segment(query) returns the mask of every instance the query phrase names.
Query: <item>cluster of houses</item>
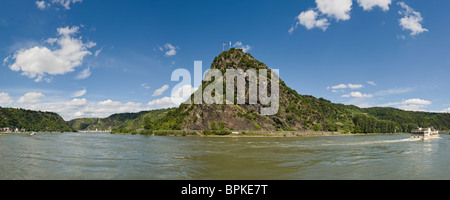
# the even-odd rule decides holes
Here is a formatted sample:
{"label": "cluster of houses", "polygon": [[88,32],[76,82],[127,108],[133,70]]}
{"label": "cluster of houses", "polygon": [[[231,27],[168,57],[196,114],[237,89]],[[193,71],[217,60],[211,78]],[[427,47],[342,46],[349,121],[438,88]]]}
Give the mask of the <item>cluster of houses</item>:
{"label": "cluster of houses", "polygon": [[25,129],[21,129],[19,130],[18,128],[12,129],[14,128],[5,127],[7,128],[0,128],[0,133],[22,133],[27,131]]}

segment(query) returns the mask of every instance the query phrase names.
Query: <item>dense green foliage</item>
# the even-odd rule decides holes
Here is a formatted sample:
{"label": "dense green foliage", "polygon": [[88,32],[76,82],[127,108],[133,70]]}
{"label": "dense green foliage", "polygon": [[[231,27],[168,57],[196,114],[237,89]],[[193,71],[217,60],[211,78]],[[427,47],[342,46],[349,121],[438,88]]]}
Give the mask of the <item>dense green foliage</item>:
{"label": "dense green foliage", "polygon": [[[158,119],[166,115],[171,109],[162,109],[160,110],[144,111],[137,113],[127,113],[115,114],[110,116],[106,118],[85,118],[75,119],[68,122],[70,126],[77,130],[84,131],[89,130],[87,131],[99,130],[103,131],[106,130],[110,130],[114,133],[149,134],[153,134],[152,130],[153,130],[152,126],[150,122],[156,119]],[[171,128],[166,130],[172,130]]]}
{"label": "dense green foliage", "polygon": [[33,111],[21,109],[9,108],[0,108],[0,128],[7,128],[16,129],[16,128],[20,130],[25,129],[26,131],[45,132],[71,132],[76,131],[65,123],[62,117],[55,113],[47,112]]}

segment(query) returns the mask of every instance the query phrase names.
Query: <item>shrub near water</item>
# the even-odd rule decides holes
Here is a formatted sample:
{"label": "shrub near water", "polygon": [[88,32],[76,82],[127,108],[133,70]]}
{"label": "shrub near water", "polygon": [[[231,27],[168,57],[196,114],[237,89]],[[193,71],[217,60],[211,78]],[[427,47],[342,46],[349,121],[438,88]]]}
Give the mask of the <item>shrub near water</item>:
{"label": "shrub near water", "polygon": [[204,130],[202,133],[205,135],[229,135],[233,132],[226,130]]}

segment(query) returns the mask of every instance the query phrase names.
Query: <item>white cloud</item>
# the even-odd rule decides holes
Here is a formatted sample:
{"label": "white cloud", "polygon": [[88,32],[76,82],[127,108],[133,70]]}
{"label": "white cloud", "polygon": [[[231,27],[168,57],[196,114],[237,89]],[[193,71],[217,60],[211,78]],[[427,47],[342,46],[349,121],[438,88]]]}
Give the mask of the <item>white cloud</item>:
{"label": "white cloud", "polygon": [[330,88],[335,89],[343,89],[347,88],[347,85],[345,84],[341,84],[333,86]]}
{"label": "white cloud", "polygon": [[3,65],[7,65],[6,64],[9,60],[11,56],[7,56],[3,61]]}
{"label": "white cloud", "polygon": [[104,48],[101,48],[97,50],[96,51],[94,54],[95,57],[98,57],[101,52],[103,49]]}
{"label": "white cloud", "polygon": [[9,66],[12,71],[22,71],[22,75],[27,76],[30,78],[35,78],[35,82],[40,82],[47,74],[52,75],[62,75],[74,71],[74,68],[81,66],[86,55],[92,55],[87,49],[97,45],[93,42],[83,43],[80,38],[71,37],[77,33],[78,33],[79,28],[76,26],[69,28],[70,27],[58,28],[57,30],[59,38],[56,39],[59,49],[52,50],[46,47],[41,46],[37,46],[27,49],[23,49],[18,51],[13,55],[12,60],[14,60],[13,64]]}
{"label": "white cloud", "polygon": [[67,27],[63,27],[57,28],[58,35],[63,36],[68,36],[73,35],[77,33],[78,33],[79,29],[79,27],[77,26],[72,26],[74,27],[65,26]]}
{"label": "white cloud", "polygon": [[335,18],[338,21],[343,20],[343,21],[351,19],[350,18],[350,12],[352,8],[352,0],[316,0],[317,8],[321,13],[326,15],[331,18]]}
{"label": "white cloud", "polygon": [[36,1],[35,3],[37,7],[38,8],[42,10],[43,10],[48,7],[50,6],[50,4],[45,2],[46,1]]}
{"label": "white cloud", "polygon": [[75,99],[77,98],[73,99],[72,101],[66,103],[66,104],[68,107],[77,108],[82,107],[86,105],[87,105],[87,100],[85,99]]}
{"label": "white cloud", "polygon": [[167,108],[179,106],[173,102],[171,97],[162,97],[164,98],[154,100],[149,102],[148,103],[147,105],[153,108]]}
{"label": "white cloud", "polygon": [[89,67],[85,69],[80,72],[75,78],[75,79],[80,80],[86,79],[91,76],[92,72],[90,71],[90,67]]}
{"label": "white cloud", "polygon": [[426,106],[415,104],[408,104],[406,105],[398,105],[397,108],[408,111],[426,111],[423,108]]}
{"label": "white cloud", "polygon": [[[359,89],[364,87],[363,85],[359,84],[340,84],[338,85],[332,86],[331,89],[335,90],[342,89],[350,88],[351,89]],[[328,90],[330,87],[327,87]]]}
{"label": "white cloud", "polygon": [[243,43],[238,41],[239,42],[236,42],[232,47],[237,49],[241,49],[244,51],[242,52],[247,52],[251,50],[251,46],[249,45],[243,45]]}
{"label": "white cloud", "polygon": [[103,101],[97,103],[97,105],[104,106],[118,106],[122,103],[118,101],[113,101],[110,99]]}
{"label": "white cloud", "polygon": [[358,3],[364,10],[369,11],[373,9],[373,8],[377,6],[381,8],[382,8],[383,11],[388,11],[389,9],[389,7],[392,2],[392,0],[357,0]]}
{"label": "white cloud", "polygon": [[86,89],[82,89],[84,90],[77,91],[72,94],[72,96],[73,98],[80,97],[86,94],[87,92],[87,90]]}
{"label": "white cloud", "polygon": [[41,98],[45,97],[42,93],[30,92],[28,93],[27,93],[23,96],[19,98],[18,102],[20,103],[27,104],[36,104],[40,102],[41,100]]}
{"label": "white cloud", "polygon": [[359,84],[348,84],[348,87],[351,89],[359,89],[365,87],[363,85]]}
{"label": "white cloud", "polygon": [[151,87],[146,83],[142,83],[141,86],[142,87],[146,89],[150,89]]}
{"label": "white cloud", "polygon": [[377,84],[375,82],[371,81],[367,81],[367,83],[373,86],[376,86]]}
{"label": "white cloud", "polygon": [[172,91],[171,97],[165,97],[148,102],[148,106],[152,108],[167,108],[179,106],[179,105],[187,100],[197,89],[198,88],[194,88],[190,85],[184,85],[184,86],[177,88],[176,87],[174,91]]}
{"label": "white cloud", "polygon": [[178,49],[180,48],[169,43],[166,43],[164,46],[164,47],[159,46],[158,49],[161,51],[166,51],[165,54],[165,55],[169,57],[170,56],[175,56],[177,53],[177,49]]}
{"label": "white cloud", "polygon": [[306,27],[307,30],[310,30],[314,28],[318,28],[323,30],[324,31],[327,29],[330,24],[326,18],[317,19],[318,15],[318,14],[316,11],[312,10],[307,10],[309,11],[305,11],[299,14],[298,18],[297,16],[298,21],[294,28],[292,27],[289,32],[292,33],[295,28],[296,28],[298,24],[300,24]]}
{"label": "white cloud", "polygon": [[403,15],[403,18],[400,19],[400,26],[404,29],[402,30],[407,30],[411,31],[411,35],[414,36],[424,32],[428,32],[428,29],[424,28],[423,28],[421,23],[423,19],[420,12],[417,12],[412,8],[405,3],[403,2],[399,2],[398,5],[399,5],[404,9],[400,11],[399,10],[399,14]]}
{"label": "white cloud", "polygon": [[414,111],[425,111],[424,108],[432,104],[432,102],[430,101],[417,98],[413,98],[415,99],[410,99],[404,100],[400,102],[393,102],[380,105],[381,106],[394,106],[398,108],[403,110]]}
{"label": "white cloud", "polygon": [[165,85],[160,88],[154,91],[153,95],[151,96],[158,96],[162,95],[162,93],[166,91],[169,87],[169,85]]}
{"label": "white cloud", "polygon": [[336,19],[337,22],[341,20],[345,21],[350,19],[350,12],[352,8],[352,0],[316,0],[316,8],[301,12],[296,18],[296,23],[288,30],[289,34],[292,34],[299,24],[305,26],[308,31],[314,28],[318,28],[326,31],[329,25],[330,25],[329,21],[325,16]]}
{"label": "white cloud", "polygon": [[62,6],[67,10],[70,10],[70,4],[76,4],[74,3],[80,2],[80,3],[84,0],[52,0],[50,1],[54,4],[58,4]]}
{"label": "white cloud", "polygon": [[432,103],[431,101],[419,99],[417,98],[415,99],[410,99],[402,101],[402,104],[410,104],[425,105],[431,105]]}
{"label": "white cloud", "polygon": [[371,94],[364,94],[360,92],[352,92],[349,94],[343,95],[340,97],[350,98],[348,97],[363,98],[371,98],[374,96]]}
{"label": "white cloud", "polygon": [[440,112],[446,113],[450,113],[450,108],[448,108],[443,110]]}
{"label": "white cloud", "polygon": [[0,93],[0,106],[11,105],[9,104],[13,103],[13,101],[11,97],[10,97],[8,93]]}

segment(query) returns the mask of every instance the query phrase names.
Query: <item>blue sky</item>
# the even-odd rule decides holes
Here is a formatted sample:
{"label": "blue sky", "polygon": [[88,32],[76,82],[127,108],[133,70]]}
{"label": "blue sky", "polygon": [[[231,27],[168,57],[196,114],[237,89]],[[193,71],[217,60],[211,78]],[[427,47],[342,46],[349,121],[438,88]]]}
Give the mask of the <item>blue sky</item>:
{"label": "blue sky", "polygon": [[420,0],[327,0],[277,1],[259,0],[233,1],[197,0],[192,1],[102,0],[2,0],[0,7],[0,106],[24,108],[57,112],[67,120],[79,117],[105,117],[113,113],[138,111],[172,106],[167,100],[177,82],[171,82],[171,73],[178,68],[184,68],[192,71],[195,59],[203,61],[203,70],[208,69],[212,61],[222,50],[222,42],[231,42],[234,47],[243,49],[272,68],[279,69],[281,78],[292,88],[301,93],[325,98],[337,103],[352,104],[363,107],[387,106],[410,110],[440,112],[450,112],[450,60],[448,47],[450,46],[449,1],[441,0],[426,1]]}

